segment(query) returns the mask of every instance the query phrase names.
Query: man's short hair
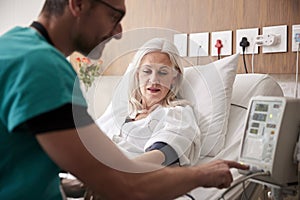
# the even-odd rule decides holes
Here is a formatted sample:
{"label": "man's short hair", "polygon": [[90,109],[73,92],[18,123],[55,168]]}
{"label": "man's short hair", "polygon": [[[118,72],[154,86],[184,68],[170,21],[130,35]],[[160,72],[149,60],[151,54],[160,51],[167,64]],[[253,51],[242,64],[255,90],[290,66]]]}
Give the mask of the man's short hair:
{"label": "man's short hair", "polygon": [[68,4],[68,0],[46,0],[43,8],[42,11],[43,12],[47,14],[52,15],[58,16],[63,14],[65,8]]}

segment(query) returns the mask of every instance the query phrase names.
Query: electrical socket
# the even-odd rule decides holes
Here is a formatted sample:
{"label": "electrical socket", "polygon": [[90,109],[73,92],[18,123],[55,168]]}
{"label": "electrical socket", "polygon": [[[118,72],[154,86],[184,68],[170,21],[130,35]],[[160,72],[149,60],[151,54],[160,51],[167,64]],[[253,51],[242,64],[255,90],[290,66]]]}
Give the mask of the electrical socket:
{"label": "electrical socket", "polygon": [[246,37],[250,44],[249,45],[245,50],[245,54],[252,54],[254,50],[255,55],[256,54],[258,54],[258,47],[259,46],[255,45],[255,39],[256,37],[259,33],[259,28],[252,28],[250,29],[242,29],[236,30],[236,50],[242,54],[242,47],[239,45],[243,37]]}
{"label": "electrical socket", "polygon": [[281,35],[279,34],[269,34],[267,35],[258,35],[255,40],[257,45],[260,46],[277,46],[275,45],[280,44],[281,40]]}
{"label": "electrical socket", "polygon": [[281,26],[277,26],[263,27],[263,31],[262,35],[264,36],[264,40],[263,43],[266,44],[275,44],[272,46],[263,46],[262,48],[262,52],[265,53],[283,52],[287,52],[287,25],[283,25]]}
{"label": "electrical socket", "polygon": [[189,34],[189,57],[206,56],[208,56],[209,44],[209,33],[207,32],[203,32],[205,33],[193,33]]}
{"label": "electrical socket", "polygon": [[221,56],[231,55],[232,53],[232,31],[230,30],[228,31],[212,32],[211,35],[211,56],[218,56],[217,48],[215,46],[217,40],[220,39],[222,42],[223,46],[221,50]]}
{"label": "electrical socket", "polygon": [[298,45],[296,41],[296,34],[300,34],[300,25],[293,25],[292,28],[292,52],[296,52],[298,49]]}
{"label": "electrical socket", "polygon": [[179,52],[179,55],[185,57],[187,56],[187,44],[188,34],[174,34],[174,36],[173,41]]}

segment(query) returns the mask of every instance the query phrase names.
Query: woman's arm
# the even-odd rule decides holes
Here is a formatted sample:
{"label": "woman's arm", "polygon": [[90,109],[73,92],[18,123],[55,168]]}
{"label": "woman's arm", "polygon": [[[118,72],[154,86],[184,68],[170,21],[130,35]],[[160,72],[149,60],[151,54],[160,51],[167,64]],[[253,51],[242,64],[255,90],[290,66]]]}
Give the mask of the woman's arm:
{"label": "woman's arm", "polygon": [[160,165],[165,161],[165,155],[159,150],[151,150],[153,151],[149,151],[142,154],[135,158],[133,159],[136,161],[143,162],[147,162],[155,164]]}
{"label": "woman's arm", "polygon": [[[157,112],[152,114],[153,119],[159,119],[155,127],[150,127],[153,131],[152,135],[146,143],[144,149],[150,149],[154,143],[163,143],[168,144],[175,153],[179,159],[180,165],[193,165],[197,163],[200,156],[201,145],[200,132],[197,122],[192,109],[190,106],[175,106],[177,107],[165,108],[161,108],[161,112]],[[172,159],[171,160],[175,161],[172,155]]]}

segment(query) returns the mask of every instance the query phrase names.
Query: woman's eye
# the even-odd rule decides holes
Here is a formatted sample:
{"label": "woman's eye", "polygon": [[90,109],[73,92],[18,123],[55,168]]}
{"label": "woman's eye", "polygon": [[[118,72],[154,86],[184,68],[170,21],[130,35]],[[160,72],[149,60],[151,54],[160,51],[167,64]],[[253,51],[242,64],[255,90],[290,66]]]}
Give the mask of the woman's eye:
{"label": "woman's eye", "polygon": [[168,72],[166,71],[159,71],[158,74],[160,75],[164,75],[162,76],[168,75]]}
{"label": "woman's eye", "polygon": [[143,70],[143,73],[148,74],[152,73],[151,72],[151,70]]}

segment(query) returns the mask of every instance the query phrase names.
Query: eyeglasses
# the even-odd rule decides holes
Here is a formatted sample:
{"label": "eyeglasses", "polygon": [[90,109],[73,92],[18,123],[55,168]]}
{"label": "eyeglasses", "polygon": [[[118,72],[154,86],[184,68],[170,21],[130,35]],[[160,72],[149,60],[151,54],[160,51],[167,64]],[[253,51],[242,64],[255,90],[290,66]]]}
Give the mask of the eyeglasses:
{"label": "eyeglasses", "polygon": [[104,5],[117,12],[116,13],[116,14],[112,16],[112,20],[115,24],[115,26],[120,22],[123,17],[124,17],[125,13],[124,11],[117,8],[116,8],[108,3],[102,0],[94,0],[96,1],[103,4]]}

